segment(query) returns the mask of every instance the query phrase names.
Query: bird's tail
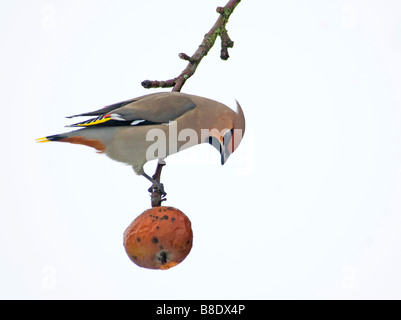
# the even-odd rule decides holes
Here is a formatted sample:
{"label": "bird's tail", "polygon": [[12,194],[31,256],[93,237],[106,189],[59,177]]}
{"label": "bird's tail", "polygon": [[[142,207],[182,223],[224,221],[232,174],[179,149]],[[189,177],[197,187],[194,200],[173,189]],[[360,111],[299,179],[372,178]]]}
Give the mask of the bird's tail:
{"label": "bird's tail", "polygon": [[56,134],[58,135],[53,135],[40,138],[36,139],[36,142],[41,143],[53,141],[58,141],[64,139],[62,138],[66,138],[61,134]]}
{"label": "bird's tail", "polygon": [[39,143],[49,142],[51,141],[68,142],[68,143],[84,145],[94,148],[99,152],[102,153],[106,150],[105,139],[101,138],[106,134],[99,129],[95,130],[88,130],[83,129],[65,133],[59,134],[43,137],[35,140]]}
{"label": "bird's tail", "polygon": [[41,143],[53,141],[59,141],[64,139],[68,137],[64,134],[55,134],[57,135],[53,135],[40,138],[36,139],[36,142]]}

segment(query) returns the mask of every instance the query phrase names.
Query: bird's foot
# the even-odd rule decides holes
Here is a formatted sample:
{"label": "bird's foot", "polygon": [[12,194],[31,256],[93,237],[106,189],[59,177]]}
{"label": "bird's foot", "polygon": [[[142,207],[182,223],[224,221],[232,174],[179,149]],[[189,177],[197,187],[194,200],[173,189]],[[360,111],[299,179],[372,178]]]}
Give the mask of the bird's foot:
{"label": "bird's foot", "polygon": [[161,194],[163,198],[167,195],[167,194],[164,189],[164,185],[161,183],[155,180],[153,181],[153,185],[147,190],[151,193],[157,192]]}
{"label": "bird's foot", "polygon": [[160,182],[160,178],[162,167],[166,164],[162,161],[158,164],[155,175],[151,177],[145,173],[141,174],[152,183],[152,185],[148,190],[151,194],[151,199],[152,207],[162,206],[161,205],[162,202],[167,200],[165,197],[167,194],[164,189],[164,185]]}
{"label": "bird's foot", "polygon": [[167,200],[165,196],[168,194],[164,191],[164,187],[163,184],[157,181],[154,181],[153,185],[147,190],[152,194],[150,194],[151,198],[152,207],[159,206],[161,206],[162,202]]}

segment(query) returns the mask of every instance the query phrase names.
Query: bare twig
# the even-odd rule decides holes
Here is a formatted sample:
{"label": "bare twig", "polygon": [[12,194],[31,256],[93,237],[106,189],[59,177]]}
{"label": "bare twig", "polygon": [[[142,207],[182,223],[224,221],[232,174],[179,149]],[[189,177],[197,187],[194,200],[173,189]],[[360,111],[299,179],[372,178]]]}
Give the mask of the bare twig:
{"label": "bare twig", "polygon": [[228,49],[228,48],[232,48],[234,45],[234,43],[230,38],[225,27],[223,27],[220,36],[222,43],[221,55],[221,59],[226,60],[229,58]]}
{"label": "bare twig", "polygon": [[[223,7],[218,7],[216,10],[220,15],[216,22],[209,32],[204,37],[203,41],[195,52],[191,57],[184,53],[180,53],[179,57],[184,60],[188,61],[188,65],[181,73],[178,77],[164,81],[154,81],[146,80],[142,82],[142,86],[146,88],[162,88],[173,87],[173,92],[180,92],[185,83],[195,72],[202,59],[206,56],[215,43],[218,36],[221,38],[221,59],[226,60],[229,58],[228,49],[233,47],[234,43],[229,36],[226,27],[228,20],[236,6],[238,5],[241,0],[229,0],[227,4]],[[161,206],[161,203],[166,200],[163,194],[159,188],[154,187],[152,190],[151,201],[153,207]],[[159,162],[153,177],[160,184],[161,173],[162,169],[165,164]]]}
{"label": "bare twig", "polygon": [[225,27],[231,14],[241,0],[230,0],[225,7],[218,7],[216,11],[220,14],[219,18],[209,32],[205,35],[203,40],[199,47],[191,57],[184,53],[180,53],[179,57],[189,62],[187,66],[178,77],[165,81],[154,81],[146,80],[142,82],[142,86],[146,88],[160,88],[173,87],[172,91],[179,92],[186,81],[188,79],[194,74],[200,62],[208,53],[213,46],[218,36],[220,36],[222,41],[221,59],[226,60],[229,58],[228,49],[233,47],[234,43],[229,37]]}

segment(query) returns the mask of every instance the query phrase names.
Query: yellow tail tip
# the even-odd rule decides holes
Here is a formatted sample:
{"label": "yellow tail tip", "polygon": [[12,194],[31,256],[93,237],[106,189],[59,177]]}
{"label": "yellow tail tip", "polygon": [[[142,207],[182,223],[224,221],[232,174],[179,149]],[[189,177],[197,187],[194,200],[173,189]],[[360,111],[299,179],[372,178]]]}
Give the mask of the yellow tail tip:
{"label": "yellow tail tip", "polygon": [[36,142],[39,143],[50,142],[50,140],[45,137],[40,138],[36,139]]}

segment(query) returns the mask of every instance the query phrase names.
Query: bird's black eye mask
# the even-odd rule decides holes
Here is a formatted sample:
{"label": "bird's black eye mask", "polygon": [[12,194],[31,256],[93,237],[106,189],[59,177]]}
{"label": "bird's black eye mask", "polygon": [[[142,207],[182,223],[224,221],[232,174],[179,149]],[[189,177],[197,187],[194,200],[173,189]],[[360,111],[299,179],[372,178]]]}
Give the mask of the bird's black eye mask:
{"label": "bird's black eye mask", "polygon": [[233,136],[234,132],[234,129],[233,128],[231,129],[225,133],[222,139],[222,143],[225,148],[229,147],[227,145],[227,144]]}
{"label": "bird's black eye mask", "polygon": [[213,136],[209,136],[209,138],[208,143],[218,150],[221,156],[221,164],[223,165],[227,159],[229,154],[231,153],[227,144],[231,139],[233,135],[234,130],[232,127],[232,129],[226,132],[223,137],[220,138],[220,140]]}

